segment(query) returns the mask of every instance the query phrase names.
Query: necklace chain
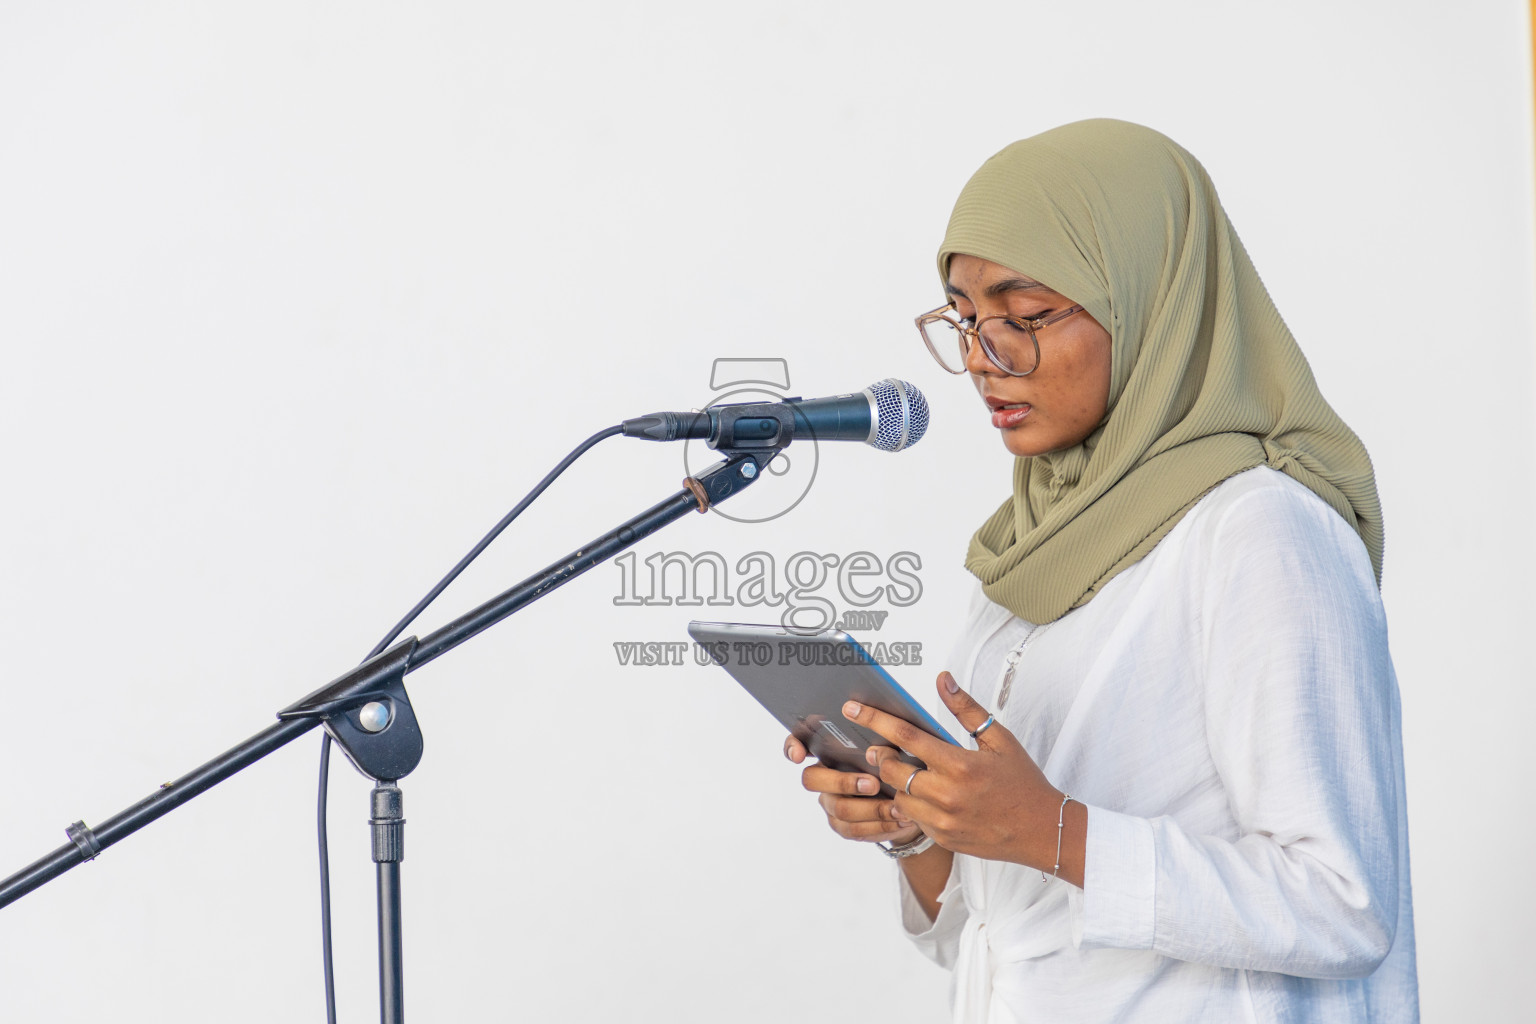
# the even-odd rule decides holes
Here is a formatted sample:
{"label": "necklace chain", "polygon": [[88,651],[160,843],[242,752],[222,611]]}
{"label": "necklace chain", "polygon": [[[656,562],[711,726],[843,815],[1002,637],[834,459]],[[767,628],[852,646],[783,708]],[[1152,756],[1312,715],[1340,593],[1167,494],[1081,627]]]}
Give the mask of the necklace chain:
{"label": "necklace chain", "polygon": [[1006,706],[1013,684],[1016,670],[1023,657],[1025,650],[1034,638],[1043,630],[1044,626],[1036,624],[1032,626],[1018,644],[1013,647],[1006,656],[1006,666],[997,706],[999,710]]}

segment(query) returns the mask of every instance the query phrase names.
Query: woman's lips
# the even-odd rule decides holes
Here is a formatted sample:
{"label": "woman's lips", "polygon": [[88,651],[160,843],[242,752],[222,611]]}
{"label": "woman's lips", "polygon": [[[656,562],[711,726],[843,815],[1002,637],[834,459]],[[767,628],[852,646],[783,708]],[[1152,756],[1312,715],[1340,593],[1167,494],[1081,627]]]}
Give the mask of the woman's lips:
{"label": "woman's lips", "polygon": [[995,428],[1004,429],[1016,426],[1022,422],[1028,415],[1032,408],[1028,403],[1023,403],[1001,407],[992,412],[991,423]]}

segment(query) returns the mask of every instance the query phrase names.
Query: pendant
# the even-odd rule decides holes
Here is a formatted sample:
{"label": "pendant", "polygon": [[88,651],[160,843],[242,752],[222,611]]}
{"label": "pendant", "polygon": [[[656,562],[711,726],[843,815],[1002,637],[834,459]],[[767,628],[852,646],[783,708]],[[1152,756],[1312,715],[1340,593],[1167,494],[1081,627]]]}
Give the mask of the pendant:
{"label": "pendant", "polygon": [[1023,638],[1007,655],[1005,661],[1005,671],[999,695],[997,706],[999,710],[1006,706],[1012,687],[1016,671],[1027,647],[1036,636],[1044,628],[1039,625],[1033,625]]}

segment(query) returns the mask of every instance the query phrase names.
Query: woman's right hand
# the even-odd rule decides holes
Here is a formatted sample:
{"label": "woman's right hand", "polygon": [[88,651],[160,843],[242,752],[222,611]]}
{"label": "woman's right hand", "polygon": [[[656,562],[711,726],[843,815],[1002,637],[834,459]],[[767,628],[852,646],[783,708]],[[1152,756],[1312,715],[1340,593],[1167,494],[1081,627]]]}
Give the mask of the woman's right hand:
{"label": "woman's right hand", "polygon": [[[880,780],[875,775],[840,771],[817,762],[805,766],[801,781],[808,791],[819,794],[819,801],[831,828],[839,835],[847,839],[866,842],[886,841],[898,845],[916,837],[921,829],[910,821],[899,822],[894,819],[894,801],[879,795]],[[784,754],[792,763],[803,764],[809,755],[805,746],[794,736],[789,736],[784,746]]]}

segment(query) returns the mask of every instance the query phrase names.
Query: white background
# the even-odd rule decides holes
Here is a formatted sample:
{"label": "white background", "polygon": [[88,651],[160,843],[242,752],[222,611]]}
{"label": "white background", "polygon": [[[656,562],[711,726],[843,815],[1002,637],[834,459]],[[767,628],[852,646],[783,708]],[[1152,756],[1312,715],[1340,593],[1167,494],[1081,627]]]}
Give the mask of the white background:
{"label": "white background", "polygon": [[[907,455],[832,445],[806,502],[766,526],[691,517],[638,550],[919,553],[925,593],[873,638],[923,642],[933,662],[901,677],[926,697],[957,619],[966,536],[1008,491],[1007,460],[967,385],[929,365],[909,318],[939,302],[932,259],[950,204],[972,169],[1007,142],[1083,116],[1119,116],[1161,128],[1200,157],[1330,399],[1371,448],[1387,515],[1385,593],[1403,696],[1423,1002],[1427,1019],[1510,1020],[1533,952],[1529,618],[1533,430],[1531,81],[1523,5],[1134,3],[414,4],[23,4],[0,5],[0,426],[4,456],[0,585],[0,873],[57,847],[70,820],[100,821],[270,722],[275,710],[344,670],[553,463],[585,435],[629,415],[705,404],[715,356],[783,356],[796,394],[830,394],[899,375],[931,395],[934,429]],[[607,565],[409,678],[428,753],[406,784],[407,1001],[414,1018],[737,1020],[942,1018],[947,979],[899,938],[885,859],[834,838],[778,753],[779,729],[716,669],[619,667],[614,641],[679,639],[695,608],[614,608],[619,573]],[[0,913],[0,1017],[14,1021],[173,1020],[320,1019],[312,806],[317,740],[311,735]],[[612,439],[580,463],[421,622],[423,633],[677,488],[677,449]],[[366,782],[340,762],[331,795],[342,1018],[376,1016]]]}

